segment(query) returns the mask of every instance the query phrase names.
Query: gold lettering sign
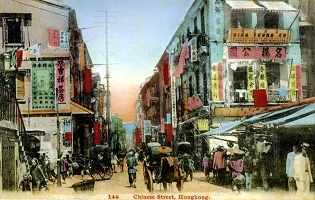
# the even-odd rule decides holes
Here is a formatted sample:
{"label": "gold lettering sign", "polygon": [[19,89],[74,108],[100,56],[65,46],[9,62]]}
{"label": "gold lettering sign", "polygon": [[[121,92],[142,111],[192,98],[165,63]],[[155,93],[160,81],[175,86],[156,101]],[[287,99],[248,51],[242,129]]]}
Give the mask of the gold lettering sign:
{"label": "gold lettering sign", "polygon": [[281,43],[282,44],[286,44],[290,43],[291,33],[291,31],[289,30],[268,29],[267,29],[230,29],[229,35],[228,42],[233,43],[257,43],[268,44],[272,43],[273,44],[277,44]]}

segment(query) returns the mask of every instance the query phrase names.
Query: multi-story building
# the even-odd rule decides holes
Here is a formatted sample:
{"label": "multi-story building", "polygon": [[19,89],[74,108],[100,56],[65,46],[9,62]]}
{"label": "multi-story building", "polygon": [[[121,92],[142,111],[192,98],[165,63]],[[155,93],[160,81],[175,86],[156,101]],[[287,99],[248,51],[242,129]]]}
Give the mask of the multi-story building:
{"label": "multi-story building", "polygon": [[[94,119],[91,103],[91,96],[93,91],[91,66],[93,65],[87,49],[83,41],[82,34],[77,24],[75,11],[69,7],[64,5],[62,0],[52,0],[38,1],[32,0],[30,1],[0,1],[0,8],[0,37],[1,45],[0,50],[1,60],[0,64],[2,76],[6,78],[1,87],[6,87],[17,99],[19,109],[23,117],[24,127],[13,130],[4,123],[2,130],[10,130],[10,136],[5,136],[8,131],[4,131],[0,144],[2,149],[6,148],[6,154],[1,155],[1,163],[9,161],[7,165],[2,165],[0,183],[3,189],[17,188],[18,180],[22,179],[22,173],[28,171],[27,160],[32,157],[38,157],[43,153],[49,156],[53,162],[64,153],[75,154],[88,154],[90,149],[93,145],[93,136],[92,131]],[[8,148],[4,138],[9,138],[13,141],[12,148]],[[5,168],[10,168],[10,180],[6,179],[8,170]],[[19,157],[22,162],[17,165],[15,164]],[[6,188],[5,185],[11,185],[12,187]],[[11,113],[15,116],[19,113]],[[11,156],[8,160],[7,156]]]}
{"label": "multi-story building", "polygon": [[[313,71],[313,60],[310,56],[304,55],[303,51],[314,52],[314,41],[310,40],[314,18],[308,5],[313,1],[305,1],[291,0],[287,1],[215,0],[195,0],[191,7],[169,43],[157,66],[161,78],[159,83],[160,91],[159,101],[160,111],[158,118],[164,119],[167,113],[171,113],[173,130],[175,138],[173,142],[185,140],[193,143],[197,155],[203,155],[203,139],[194,137],[208,128],[215,128],[227,122],[242,118],[246,112],[262,109],[268,106],[272,106],[300,100],[312,95],[312,87],[307,83],[313,81],[308,72]],[[169,85],[165,86],[163,81],[170,78]],[[171,69],[168,77],[165,72],[165,68]],[[151,110],[150,106],[146,110]]]}

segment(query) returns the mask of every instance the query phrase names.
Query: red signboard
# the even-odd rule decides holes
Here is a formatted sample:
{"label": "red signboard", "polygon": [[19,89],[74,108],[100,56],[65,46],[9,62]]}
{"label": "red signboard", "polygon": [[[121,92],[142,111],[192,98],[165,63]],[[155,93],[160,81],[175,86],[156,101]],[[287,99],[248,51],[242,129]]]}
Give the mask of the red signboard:
{"label": "red signboard", "polygon": [[100,145],[100,122],[94,122],[94,144],[96,145]]}
{"label": "red signboard", "polygon": [[267,100],[267,96],[266,89],[255,89],[254,91],[253,89],[254,101],[254,107],[266,107],[268,105]]}
{"label": "red signboard", "polygon": [[286,48],[281,46],[277,47],[259,46],[261,47],[247,46],[235,46],[233,47],[228,47],[228,58],[231,59],[275,59],[282,60],[286,59]]}

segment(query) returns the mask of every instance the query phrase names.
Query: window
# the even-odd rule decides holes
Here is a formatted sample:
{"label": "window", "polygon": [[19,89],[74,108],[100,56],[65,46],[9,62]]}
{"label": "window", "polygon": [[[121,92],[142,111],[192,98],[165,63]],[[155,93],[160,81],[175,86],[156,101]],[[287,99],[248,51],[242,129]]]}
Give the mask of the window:
{"label": "window", "polygon": [[24,34],[23,30],[25,26],[30,26],[31,24],[31,14],[29,13],[0,13],[0,17],[1,19],[0,23],[2,27],[3,43],[3,45],[20,46],[25,43],[24,42],[24,38],[25,32]]}
{"label": "window", "polygon": [[264,17],[264,28],[275,29],[279,28],[279,14],[274,12],[267,12]]}
{"label": "window", "polygon": [[205,30],[205,19],[204,12],[204,8],[203,6],[200,13],[201,23],[201,32],[203,33],[207,32]]}
{"label": "window", "polygon": [[246,28],[245,25],[245,15],[244,13],[240,13],[232,12],[231,15],[231,28]]}

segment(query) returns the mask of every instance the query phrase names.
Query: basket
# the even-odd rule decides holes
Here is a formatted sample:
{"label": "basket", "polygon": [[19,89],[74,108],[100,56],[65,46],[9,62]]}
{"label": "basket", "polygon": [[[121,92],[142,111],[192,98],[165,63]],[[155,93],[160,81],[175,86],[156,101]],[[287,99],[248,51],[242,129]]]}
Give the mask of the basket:
{"label": "basket", "polygon": [[75,192],[79,192],[94,191],[94,188],[95,180],[86,180],[76,183],[73,184],[72,187],[73,188]]}

